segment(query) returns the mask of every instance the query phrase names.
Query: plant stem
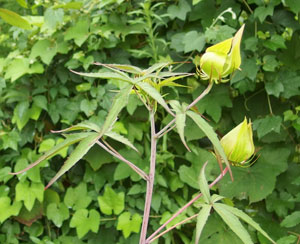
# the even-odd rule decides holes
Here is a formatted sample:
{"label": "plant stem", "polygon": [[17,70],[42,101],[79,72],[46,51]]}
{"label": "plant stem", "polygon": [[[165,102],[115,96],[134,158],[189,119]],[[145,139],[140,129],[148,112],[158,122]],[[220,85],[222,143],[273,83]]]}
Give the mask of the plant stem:
{"label": "plant stem", "polygon": [[[186,111],[188,110],[197,104],[202,98],[208,94],[211,89],[213,85],[213,82],[209,82],[209,84],[205,90],[190,104],[187,106]],[[167,131],[168,132],[171,127],[172,129],[173,124],[174,124],[176,120],[174,117],[174,119],[170,121],[167,125],[156,134],[156,137],[159,138]]]}
{"label": "plant stem", "polygon": [[154,181],[155,175],[156,157],[156,153],[157,139],[155,129],[155,113],[152,108],[150,111],[151,137],[151,148],[150,165],[150,169],[148,177],[147,185],[146,198],[145,203],[143,220],[141,233],[140,238],[140,244],[146,244],[147,231],[149,220],[151,204],[153,191]]}
{"label": "plant stem", "polygon": [[149,244],[163,235],[170,231],[178,226],[183,224],[188,221],[198,216],[199,214],[200,213],[196,214],[187,218],[180,222],[174,225],[161,233],[152,239],[148,242],[146,243],[148,244],[149,242]]}
{"label": "plant stem", "polygon": [[205,96],[209,93],[213,85],[213,83],[214,82],[210,81],[208,86],[207,87],[193,102],[187,106],[186,111],[193,107],[194,106]]}
{"label": "plant stem", "polygon": [[116,153],[108,148],[103,144],[101,142],[97,141],[96,143],[106,151],[115,157],[124,162],[130,167],[145,180],[148,182],[149,180],[149,178],[147,174],[142,170],[132,163],[126,159],[121,155],[118,153]]}
{"label": "plant stem", "polygon": [[160,137],[163,133],[171,127],[172,127],[172,126],[175,122],[176,121],[175,118],[174,119],[170,121],[167,125],[156,134],[156,137]]}
{"label": "plant stem", "polygon": [[149,0],[144,3],[144,11],[145,17],[147,24],[146,32],[147,32],[149,38],[148,42],[152,50],[153,58],[155,63],[157,63],[158,58],[157,51],[157,47],[155,41],[155,37],[154,33],[152,20],[151,17],[151,0]]}
{"label": "plant stem", "polygon": [[[180,214],[184,211],[190,206],[197,200],[202,196],[202,193],[200,193],[189,202],[185,205],[179,210],[168,220],[160,227],[149,237],[148,238],[146,244],[152,243],[151,242],[160,231],[174,219]],[[228,170],[227,166],[221,173],[209,186],[209,188],[213,187],[216,183],[222,179],[228,171]],[[168,232],[163,232],[166,233]]]}

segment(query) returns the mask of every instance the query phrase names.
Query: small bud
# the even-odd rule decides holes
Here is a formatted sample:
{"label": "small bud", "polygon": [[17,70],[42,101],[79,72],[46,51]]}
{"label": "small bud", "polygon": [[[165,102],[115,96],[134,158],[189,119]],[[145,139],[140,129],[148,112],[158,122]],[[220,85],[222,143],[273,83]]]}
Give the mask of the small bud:
{"label": "small bud", "polygon": [[201,79],[208,79],[217,83],[220,81],[223,82],[229,81],[222,78],[224,78],[232,73],[237,69],[239,69],[241,63],[240,46],[242,36],[244,28],[244,24],[235,35],[235,36],[212,46],[206,49],[205,54],[201,57],[200,61]]}
{"label": "small bud", "polygon": [[224,136],[220,141],[226,155],[229,161],[233,162],[235,164],[241,164],[241,165],[247,161],[254,153],[255,149],[253,141],[251,122],[247,123],[247,119],[245,117],[244,121],[237,126]]}

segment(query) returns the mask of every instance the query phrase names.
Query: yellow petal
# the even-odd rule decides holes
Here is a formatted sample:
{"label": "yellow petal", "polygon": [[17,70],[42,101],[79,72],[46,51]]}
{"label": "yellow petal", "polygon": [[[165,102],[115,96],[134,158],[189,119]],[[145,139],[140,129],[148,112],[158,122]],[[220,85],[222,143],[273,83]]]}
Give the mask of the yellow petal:
{"label": "yellow petal", "polygon": [[215,52],[225,54],[227,55],[229,52],[231,48],[232,44],[232,42],[233,38],[228,38],[230,39],[227,39],[210,47],[206,49],[206,52]]}
{"label": "yellow petal", "polygon": [[241,40],[243,33],[245,25],[242,25],[242,26],[239,30],[235,35],[232,40],[232,44],[230,52],[228,55],[224,69],[224,75],[227,75],[231,73],[235,70],[239,68],[241,64],[241,60],[240,47]]}

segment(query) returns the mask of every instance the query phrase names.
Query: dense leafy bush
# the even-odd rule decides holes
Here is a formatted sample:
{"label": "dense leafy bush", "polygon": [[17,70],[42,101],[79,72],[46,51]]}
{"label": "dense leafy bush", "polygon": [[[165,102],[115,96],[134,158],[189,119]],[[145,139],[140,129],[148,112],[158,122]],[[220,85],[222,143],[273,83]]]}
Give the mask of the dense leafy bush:
{"label": "dense leafy bush", "polygon": [[[221,137],[243,120],[245,115],[252,120],[258,159],[251,167],[245,168],[232,167],[234,183],[227,176],[212,190],[227,197],[224,202],[244,210],[269,233],[272,238],[282,244],[296,243],[299,238],[299,210],[300,158],[299,139],[300,133],[299,100],[300,90],[299,19],[300,3],[295,0],[253,0],[133,1],[117,0],[95,1],[8,1],[1,0],[0,69],[1,115],[0,198],[0,243],[73,243],[138,243],[146,185],[136,173],[98,147],[93,147],[77,165],[44,192],[44,187],[57,172],[74,148],[70,146],[34,168],[16,177],[7,174],[25,168],[42,154],[63,140],[60,134],[51,133],[51,130],[60,130],[86,120],[102,125],[118,88],[122,88],[122,83],[115,80],[104,80],[79,76],[69,71],[98,72],[101,68],[93,62],[106,63],[133,64],[144,69],[157,62],[174,62],[172,69],[178,72],[195,72],[195,66],[206,47],[231,37],[242,23],[246,24],[242,44],[242,67],[230,79],[230,83],[214,86],[211,92],[194,109],[205,116]],[[191,120],[186,120],[190,130],[185,131],[186,141],[193,152],[187,152],[175,130],[163,137],[158,146],[156,183],[151,212],[150,232],[156,229],[199,190],[197,181],[200,170],[205,161],[209,161],[206,178],[211,182],[220,173],[214,155],[206,149],[211,149],[211,144]],[[150,143],[148,132],[148,113],[136,96],[130,96],[131,103],[122,112],[114,128],[116,132],[129,138],[140,153],[136,153],[121,144],[112,141],[113,146],[124,156],[147,172]],[[207,243],[241,243],[217,215],[213,214],[203,232],[200,242]],[[203,91],[207,83],[192,75],[179,82],[188,87],[168,88],[164,90],[166,100],[179,98],[189,103]],[[192,221],[160,238],[160,243],[192,243],[196,223]],[[162,108],[158,113],[159,128],[163,128],[170,119]],[[252,239],[259,243],[269,243],[266,239],[249,227]],[[23,20],[9,20],[7,9],[23,15]],[[173,224],[197,212],[195,206],[175,220]]]}

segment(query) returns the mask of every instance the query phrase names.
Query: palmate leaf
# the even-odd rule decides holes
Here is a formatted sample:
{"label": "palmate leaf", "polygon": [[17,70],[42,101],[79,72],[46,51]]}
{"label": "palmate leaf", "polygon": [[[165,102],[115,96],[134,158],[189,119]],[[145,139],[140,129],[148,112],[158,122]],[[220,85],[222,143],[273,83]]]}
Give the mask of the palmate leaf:
{"label": "palmate leaf", "polygon": [[211,199],[209,187],[206,178],[205,173],[205,169],[207,165],[208,162],[206,162],[203,166],[200,172],[199,179],[198,181],[200,190],[203,195],[204,200],[208,205],[211,201]]}
{"label": "palmate leaf", "polygon": [[[57,131],[53,131],[51,132],[58,133],[67,132],[77,130],[89,130],[94,131],[100,133],[101,129],[99,126],[92,122],[88,121],[84,121],[84,122],[78,124],[62,130]],[[138,151],[136,148],[128,139],[121,135],[115,132],[111,131],[107,131],[104,135],[110,138],[120,142],[128,146],[136,151]]]}
{"label": "palmate leaf", "polygon": [[265,231],[254,221],[246,214],[240,210],[236,208],[232,207],[228,205],[222,204],[222,208],[225,209],[241,219],[250,225],[255,229],[258,231],[273,243],[275,244],[275,243]]}
{"label": "palmate leaf", "polygon": [[144,82],[141,81],[136,84],[138,86],[146,93],[161,105],[172,115],[174,115],[161,95],[155,88],[148,83]]}
{"label": "palmate leaf", "polygon": [[210,213],[212,206],[210,205],[206,205],[205,203],[199,213],[199,214],[197,218],[196,233],[195,244],[198,244],[199,242],[200,237],[203,229],[205,225],[210,214]]}
{"label": "palmate leaf", "polygon": [[97,138],[99,134],[97,133],[92,133],[92,134],[83,139],[79,144],[74,150],[71,154],[67,160],[55,176],[53,177],[45,188],[46,189],[49,187],[60,177],[72,167],[85,155],[94,144],[95,143],[95,139]]}
{"label": "palmate leaf", "polygon": [[189,147],[187,146],[184,135],[184,131],[186,118],[186,114],[185,109],[186,111],[186,107],[184,104],[183,106],[176,100],[171,100],[170,103],[171,106],[176,113],[175,120],[175,124],[179,135],[182,142],[189,152],[190,151],[191,151]]}
{"label": "palmate leaf", "polygon": [[169,63],[157,63],[153,65],[147,69],[143,71],[144,75],[147,75],[153,73],[154,71],[158,71],[158,72],[169,65],[171,64]]}
{"label": "palmate leaf", "polygon": [[112,138],[112,139],[120,142],[138,152],[138,150],[128,139],[121,135],[113,131],[110,131],[105,133],[105,136]]}
{"label": "palmate leaf", "polygon": [[108,72],[92,73],[87,73],[79,72],[71,70],[74,73],[83,76],[95,78],[108,79],[115,79],[131,83],[133,83],[133,80],[128,76],[124,73],[124,75],[121,75],[117,73],[112,72]]}
{"label": "palmate leaf", "polygon": [[253,242],[249,234],[236,216],[229,211],[223,206],[226,204],[216,203],[213,206],[214,210],[218,213],[223,220],[239,238],[242,240],[244,244],[253,244]]}
{"label": "palmate leaf", "polygon": [[128,85],[121,90],[120,93],[115,96],[111,107],[99,134],[99,138],[103,135],[109,130],[116,120],[118,115],[125,106],[127,105],[129,96],[133,86],[128,84]]}
{"label": "palmate leaf", "polygon": [[83,133],[76,133],[69,135],[67,135],[65,140],[52,148],[48,151],[36,161],[24,169],[20,171],[14,173],[10,173],[10,174],[15,175],[20,174],[30,169],[43,161],[48,159],[55,155],[58,152],[64,148],[69,146],[80,141],[89,136],[93,135],[93,133],[89,132],[85,132]]}
{"label": "palmate leaf", "polygon": [[[95,65],[100,65],[108,69],[113,71],[113,72],[125,77],[129,77],[128,74],[125,73],[114,65],[113,64],[109,64],[95,63]],[[133,81],[133,80],[134,79],[130,80]],[[133,65],[132,68],[134,67]]]}
{"label": "palmate leaf", "polygon": [[230,167],[230,165],[218,138],[217,135],[209,124],[198,114],[192,111],[187,111],[187,115],[193,119],[193,120],[198,126],[206,135],[212,143],[213,144],[215,149],[220,156],[221,156],[229,170],[231,177],[233,180],[232,173]]}
{"label": "palmate leaf", "polygon": [[157,86],[160,88],[166,86],[171,86],[184,87],[188,87],[180,84],[175,83],[174,80],[180,79],[186,77],[186,76],[190,76],[192,74],[187,74],[183,75],[170,77],[160,82],[159,82]]}
{"label": "palmate leaf", "polygon": [[97,132],[101,132],[99,131],[101,130],[99,126],[92,122],[88,121],[84,121],[78,124],[62,130],[56,131],[51,131],[54,133],[59,133],[72,131],[79,130],[89,130]]}
{"label": "palmate leaf", "polygon": [[140,74],[144,71],[143,70],[135,66],[130,65],[116,64],[107,64],[97,63],[93,63],[96,65],[101,65],[105,67],[111,67],[115,69],[116,69],[130,73],[135,74]]}

